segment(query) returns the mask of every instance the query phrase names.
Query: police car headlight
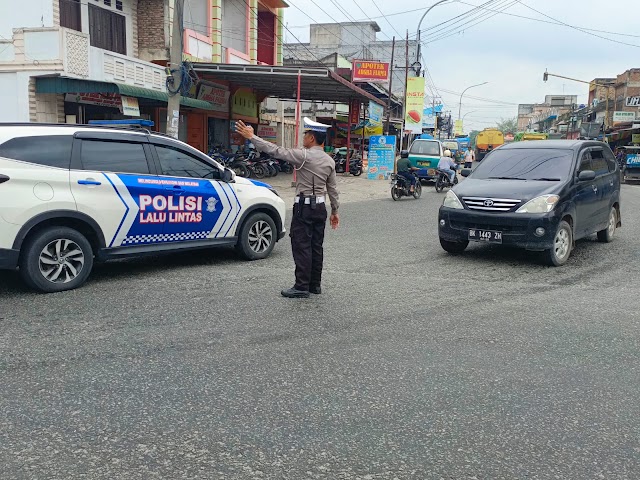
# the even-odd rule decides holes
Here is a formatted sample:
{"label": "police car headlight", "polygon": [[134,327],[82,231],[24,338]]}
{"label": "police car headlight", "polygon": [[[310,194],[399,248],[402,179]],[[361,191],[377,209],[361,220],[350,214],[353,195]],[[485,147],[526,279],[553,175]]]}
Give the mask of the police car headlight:
{"label": "police car headlight", "polygon": [[443,202],[443,206],[446,207],[454,209],[462,209],[464,208],[462,204],[456,195],[453,191],[449,190],[446,194]]}
{"label": "police car headlight", "polygon": [[273,188],[269,188],[270,191],[277,196],[280,197],[280,196],[277,191],[277,190]]}
{"label": "police car headlight", "polygon": [[517,210],[516,213],[547,213],[551,211],[555,206],[559,200],[559,196],[555,195],[544,195],[535,198],[531,200]]}

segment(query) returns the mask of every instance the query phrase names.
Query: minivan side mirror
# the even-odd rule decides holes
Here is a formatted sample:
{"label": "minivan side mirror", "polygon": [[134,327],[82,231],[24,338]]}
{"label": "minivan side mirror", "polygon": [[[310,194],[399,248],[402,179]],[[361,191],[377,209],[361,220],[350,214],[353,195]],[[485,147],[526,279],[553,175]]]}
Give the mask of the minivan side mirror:
{"label": "minivan side mirror", "polygon": [[589,170],[584,170],[579,173],[578,178],[579,181],[591,181],[595,179],[596,175],[595,171]]}
{"label": "minivan side mirror", "polygon": [[400,157],[403,158],[408,158],[409,156],[409,152],[406,150],[402,150],[400,153]]}
{"label": "minivan side mirror", "polygon": [[465,168],[460,171],[462,172],[460,172],[463,177],[467,177],[472,173],[472,169],[468,168]]}

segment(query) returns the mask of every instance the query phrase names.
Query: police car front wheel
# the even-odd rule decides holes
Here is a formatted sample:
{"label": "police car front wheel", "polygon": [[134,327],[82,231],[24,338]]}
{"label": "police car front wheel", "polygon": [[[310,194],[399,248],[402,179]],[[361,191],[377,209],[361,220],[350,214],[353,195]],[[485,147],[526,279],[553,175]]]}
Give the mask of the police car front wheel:
{"label": "police car front wheel", "polygon": [[23,279],[30,287],[48,293],[74,289],[85,283],[92,269],[93,263],[93,252],[90,244],[86,237],[76,230],[66,227],[48,227],[36,233],[28,240],[22,253],[22,259],[20,265],[20,272]]}
{"label": "police car front wheel", "polygon": [[238,241],[237,248],[244,258],[251,260],[255,260],[265,258],[271,253],[277,240],[277,230],[273,219],[265,213],[254,213],[243,224]]}

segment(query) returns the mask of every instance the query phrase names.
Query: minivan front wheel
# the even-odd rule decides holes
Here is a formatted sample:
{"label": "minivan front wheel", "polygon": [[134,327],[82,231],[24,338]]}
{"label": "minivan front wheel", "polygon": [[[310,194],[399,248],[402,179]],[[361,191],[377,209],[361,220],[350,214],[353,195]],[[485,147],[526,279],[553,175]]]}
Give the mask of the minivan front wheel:
{"label": "minivan front wheel", "polygon": [[573,244],[573,234],[571,226],[565,221],[561,221],[554,237],[552,249],[545,251],[547,263],[553,266],[562,266],[567,262],[570,256]]}
{"label": "minivan front wheel", "polygon": [[605,243],[608,243],[612,241],[617,227],[618,221],[618,214],[616,208],[612,206],[610,213],[607,228],[603,230],[597,232],[598,241]]}
{"label": "minivan front wheel", "polygon": [[93,267],[93,250],[87,238],[76,230],[66,227],[48,227],[37,233],[27,241],[21,253],[20,274],[27,285],[37,290],[48,293],[57,292],[74,289],[85,283]]}

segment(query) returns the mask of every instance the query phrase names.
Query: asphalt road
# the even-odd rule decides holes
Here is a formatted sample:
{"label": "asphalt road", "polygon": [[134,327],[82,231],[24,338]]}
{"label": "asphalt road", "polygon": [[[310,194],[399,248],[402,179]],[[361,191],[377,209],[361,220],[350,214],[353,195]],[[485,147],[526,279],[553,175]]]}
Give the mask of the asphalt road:
{"label": "asphalt road", "polygon": [[545,267],[538,255],[475,244],[459,258],[446,255],[437,242],[436,213],[442,197],[426,186],[421,200],[372,200],[344,205],[341,230],[327,233],[324,293],[305,301],[280,298],[279,289],[291,286],[293,269],[288,242],[279,243],[271,259],[244,264],[226,250],[98,265],[88,285],[75,291],[51,295],[34,294],[23,288],[15,274],[0,273],[0,478],[77,479],[475,479],[635,479],[640,477],[640,297],[635,279],[640,278],[640,187],[623,186],[623,227],[611,245],[581,240],[565,268]]}

